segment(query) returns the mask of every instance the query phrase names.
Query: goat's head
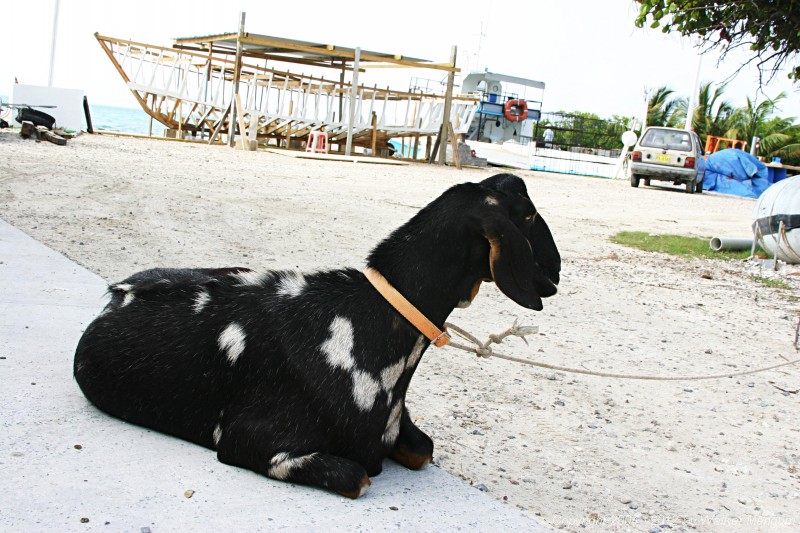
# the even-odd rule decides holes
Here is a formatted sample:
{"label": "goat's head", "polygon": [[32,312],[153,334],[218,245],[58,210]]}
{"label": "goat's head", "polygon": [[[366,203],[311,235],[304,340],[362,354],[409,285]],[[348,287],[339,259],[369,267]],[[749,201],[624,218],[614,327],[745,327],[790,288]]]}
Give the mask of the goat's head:
{"label": "goat's head", "polygon": [[[479,183],[468,183],[454,186],[435,200],[375,249],[368,260],[369,265],[390,276],[400,289],[419,286],[418,276],[436,274],[430,270],[454,274],[450,294],[455,293],[454,306],[474,299],[481,281],[494,281],[500,290],[519,305],[536,310],[543,309],[542,298],[554,295],[560,278],[561,259],[550,230],[530,199],[523,179],[510,174],[498,174]],[[431,268],[419,265],[420,256]],[[412,248],[420,253],[408,253]]]}
{"label": "goat's head", "polygon": [[487,195],[480,204],[473,206],[470,215],[471,220],[490,247],[488,264],[492,279],[503,293],[520,305],[536,310],[542,310],[542,298],[554,295],[557,291],[556,286],[560,282],[561,259],[549,227],[530,199],[523,180],[511,174],[499,174],[485,180],[479,184],[486,189]]}

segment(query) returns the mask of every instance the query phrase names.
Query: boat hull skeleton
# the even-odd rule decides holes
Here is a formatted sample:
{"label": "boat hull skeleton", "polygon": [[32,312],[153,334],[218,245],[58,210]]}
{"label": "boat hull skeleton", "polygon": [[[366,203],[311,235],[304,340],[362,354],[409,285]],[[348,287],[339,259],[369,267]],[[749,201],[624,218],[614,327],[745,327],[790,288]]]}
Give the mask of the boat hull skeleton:
{"label": "boat hull skeleton", "polygon": [[[193,135],[215,132],[228,134],[229,109],[234,96],[235,61],[224,55],[157,46],[94,34],[98,41],[145,112],[168,128]],[[302,139],[312,131],[325,130],[331,143],[344,142],[348,132],[347,116],[353,91],[349,83],[260,66],[250,61],[242,63],[238,84],[242,120],[237,129],[243,128],[250,139],[261,138]],[[389,138],[438,135],[444,114],[445,95],[397,91],[361,85],[357,87],[352,127],[354,144],[369,147],[376,138],[378,148],[385,148]],[[453,96],[449,118],[456,134],[465,134],[477,111],[478,99],[468,96]]]}

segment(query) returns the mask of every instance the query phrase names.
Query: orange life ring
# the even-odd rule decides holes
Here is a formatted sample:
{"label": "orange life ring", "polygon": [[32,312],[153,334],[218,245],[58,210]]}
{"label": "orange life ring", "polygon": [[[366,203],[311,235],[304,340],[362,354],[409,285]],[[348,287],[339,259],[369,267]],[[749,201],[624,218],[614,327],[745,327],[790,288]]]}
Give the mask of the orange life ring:
{"label": "orange life ring", "polygon": [[506,102],[504,108],[504,115],[507,120],[513,122],[518,122],[526,120],[528,116],[528,108],[525,100],[517,99],[511,99]]}

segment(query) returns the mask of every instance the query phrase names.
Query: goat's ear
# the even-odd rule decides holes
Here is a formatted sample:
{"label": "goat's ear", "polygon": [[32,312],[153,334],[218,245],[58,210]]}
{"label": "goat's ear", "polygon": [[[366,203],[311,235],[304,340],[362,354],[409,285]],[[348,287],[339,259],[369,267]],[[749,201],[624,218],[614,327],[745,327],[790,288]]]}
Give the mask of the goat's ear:
{"label": "goat's ear", "polygon": [[503,214],[497,212],[485,213],[482,219],[482,231],[491,248],[489,261],[493,279],[500,290],[519,305],[538,311],[543,309],[542,298],[556,293],[556,286],[543,275],[539,273],[530,244],[520,230]]}
{"label": "goat's ear", "polygon": [[534,259],[543,272],[546,277],[556,285],[558,285],[560,280],[561,262],[561,257],[551,232],[543,217],[539,215],[535,219],[531,225],[527,233],[528,240],[533,248],[533,253]]}

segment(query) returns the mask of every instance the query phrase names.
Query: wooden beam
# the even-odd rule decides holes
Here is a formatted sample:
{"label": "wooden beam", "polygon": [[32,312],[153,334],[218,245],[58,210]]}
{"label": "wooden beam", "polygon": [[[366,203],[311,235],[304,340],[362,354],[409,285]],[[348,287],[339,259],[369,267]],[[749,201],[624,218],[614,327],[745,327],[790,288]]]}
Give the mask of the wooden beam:
{"label": "wooden beam", "polygon": [[453,152],[453,158],[455,165],[457,169],[461,170],[462,166],[461,167],[460,155],[458,151],[458,140],[455,134],[451,123],[447,121],[447,127]]}
{"label": "wooden beam", "polygon": [[372,155],[377,156],[376,150],[377,142],[377,116],[375,112],[372,112],[371,122],[372,124],[372,134],[371,145]]}
{"label": "wooden beam", "polygon": [[218,122],[212,133],[211,137],[209,138],[208,145],[214,144],[215,140],[217,136],[221,130],[222,126],[225,122],[225,120],[230,111],[233,104],[233,100],[225,110]]}
{"label": "wooden beam", "polygon": [[[234,77],[233,82],[233,92],[234,96],[238,96],[239,90],[239,83],[242,65],[242,39],[244,35],[245,16],[245,12],[240,12],[239,30],[237,36],[237,40]],[[233,148],[235,138],[236,108],[232,102],[230,107],[231,113],[231,117],[228,135],[228,146]]]}
{"label": "wooden beam", "polygon": [[[450,114],[452,103],[452,95],[454,84],[455,72],[450,70],[448,77],[443,114],[443,126],[441,130],[443,137],[441,145],[440,143],[439,165],[443,165],[446,164],[446,150],[448,130],[444,125],[450,126]],[[451,49],[451,63],[453,67],[455,67],[457,56],[457,48],[454,44]]]}

